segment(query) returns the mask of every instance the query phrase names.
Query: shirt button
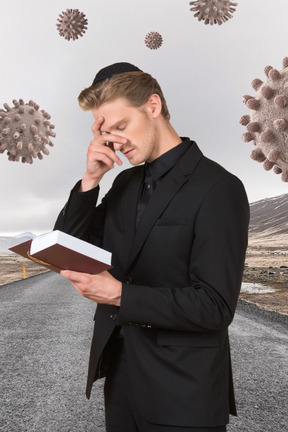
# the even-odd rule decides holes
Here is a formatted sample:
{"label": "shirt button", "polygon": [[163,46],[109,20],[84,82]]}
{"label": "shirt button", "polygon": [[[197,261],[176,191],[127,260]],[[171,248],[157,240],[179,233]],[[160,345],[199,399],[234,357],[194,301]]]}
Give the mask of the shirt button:
{"label": "shirt button", "polygon": [[125,281],[125,283],[130,284],[133,282],[133,278],[130,276],[128,276]]}
{"label": "shirt button", "polygon": [[147,186],[147,189],[150,189],[151,185],[149,183]]}
{"label": "shirt button", "polygon": [[110,318],[115,321],[116,321],[117,317],[117,314],[113,314],[109,316],[111,317]]}

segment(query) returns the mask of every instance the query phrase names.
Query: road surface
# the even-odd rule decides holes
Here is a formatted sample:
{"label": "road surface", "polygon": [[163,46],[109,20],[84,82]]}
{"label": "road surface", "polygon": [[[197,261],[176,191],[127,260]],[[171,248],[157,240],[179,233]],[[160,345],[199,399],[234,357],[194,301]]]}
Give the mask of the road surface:
{"label": "road surface", "polygon": [[[103,379],[94,389],[89,402],[85,397],[86,376],[95,305],[87,299],[82,298],[66,280],[57,274],[50,272],[0,287],[0,366],[1,370],[0,391],[0,432],[104,432],[103,389]],[[233,323],[230,328],[232,356],[238,411],[238,418],[231,418],[228,432],[278,432],[286,430],[288,422],[287,413],[287,355],[288,349],[287,318],[274,313],[260,311],[256,308],[240,301]]]}

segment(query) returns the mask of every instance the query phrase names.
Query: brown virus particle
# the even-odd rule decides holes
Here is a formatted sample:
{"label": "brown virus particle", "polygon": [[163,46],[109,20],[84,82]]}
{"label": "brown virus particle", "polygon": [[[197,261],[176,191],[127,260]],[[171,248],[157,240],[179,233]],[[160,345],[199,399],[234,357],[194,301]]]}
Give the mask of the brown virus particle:
{"label": "brown virus particle", "polygon": [[161,35],[157,32],[149,32],[145,37],[145,43],[147,47],[153,50],[160,48],[163,42],[163,39]]}
{"label": "brown virus particle", "polygon": [[288,182],[288,57],[283,58],[283,69],[279,71],[271,66],[265,67],[264,71],[268,80],[265,82],[257,78],[252,81],[252,86],[256,93],[255,97],[248,95],[243,96],[243,101],[250,110],[250,115],[245,115],[241,117],[240,124],[247,127],[247,132],[243,134],[242,138],[244,142],[248,142],[252,141],[256,147],[251,154],[252,159],[259,162],[263,162],[263,166],[265,170],[269,170],[273,169],[276,174],[282,173],[281,177],[284,182]]}
{"label": "brown virus particle", "polygon": [[216,24],[220,25],[224,23],[233,17],[233,13],[236,11],[235,7],[239,4],[228,0],[198,0],[196,1],[191,1],[189,4],[194,7],[190,8],[190,10],[196,13],[193,15],[200,21],[204,21],[205,25],[209,24],[212,25]]}
{"label": "brown virus particle", "polygon": [[27,104],[21,99],[13,101],[14,107],[11,108],[7,103],[3,104],[6,110],[0,109],[0,153],[7,151],[9,161],[19,161],[22,157],[22,162],[32,164],[34,158],[44,159],[41,151],[48,156],[49,150],[45,147],[46,145],[53,146],[49,138],[57,136],[53,130],[56,127],[49,121],[51,117],[47,112],[39,109],[39,105],[32,101]]}
{"label": "brown virus particle", "polygon": [[75,40],[83,36],[87,29],[88,20],[86,18],[85,14],[81,12],[77,9],[68,9],[62,12],[57,20],[56,26],[60,35],[70,42],[70,38],[71,39]]}

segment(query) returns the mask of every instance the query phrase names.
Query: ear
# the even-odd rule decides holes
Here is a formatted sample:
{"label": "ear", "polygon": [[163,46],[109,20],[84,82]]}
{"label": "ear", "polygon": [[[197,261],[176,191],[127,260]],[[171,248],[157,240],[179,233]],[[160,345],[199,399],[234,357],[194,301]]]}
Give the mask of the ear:
{"label": "ear", "polygon": [[162,109],[162,104],[160,96],[156,94],[152,94],[146,103],[146,108],[149,113],[152,117],[156,119],[157,118],[161,115]]}

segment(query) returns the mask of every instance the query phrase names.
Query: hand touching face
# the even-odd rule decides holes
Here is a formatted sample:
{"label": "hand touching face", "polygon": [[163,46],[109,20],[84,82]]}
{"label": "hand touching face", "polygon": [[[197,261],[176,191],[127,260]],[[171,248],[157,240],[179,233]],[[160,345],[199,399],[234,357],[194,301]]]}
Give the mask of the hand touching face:
{"label": "hand touching face", "polygon": [[86,172],[82,180],[81,191],[88,190],[98,185],[104,174],[114,167],[115,163],[120,166],[122,165],[122,161],[116,154],[112,143],[117,143],[122,146],[127,140],[124,138],[113,134],[109,134],[109,142],[107,146],[107,134],[103,134],[101,131],[101,126],[104,121],[104,116],[99,116],[95,121],[92,127],[92,130],[94,138],[90,143],[87,154],[87,159]]}

